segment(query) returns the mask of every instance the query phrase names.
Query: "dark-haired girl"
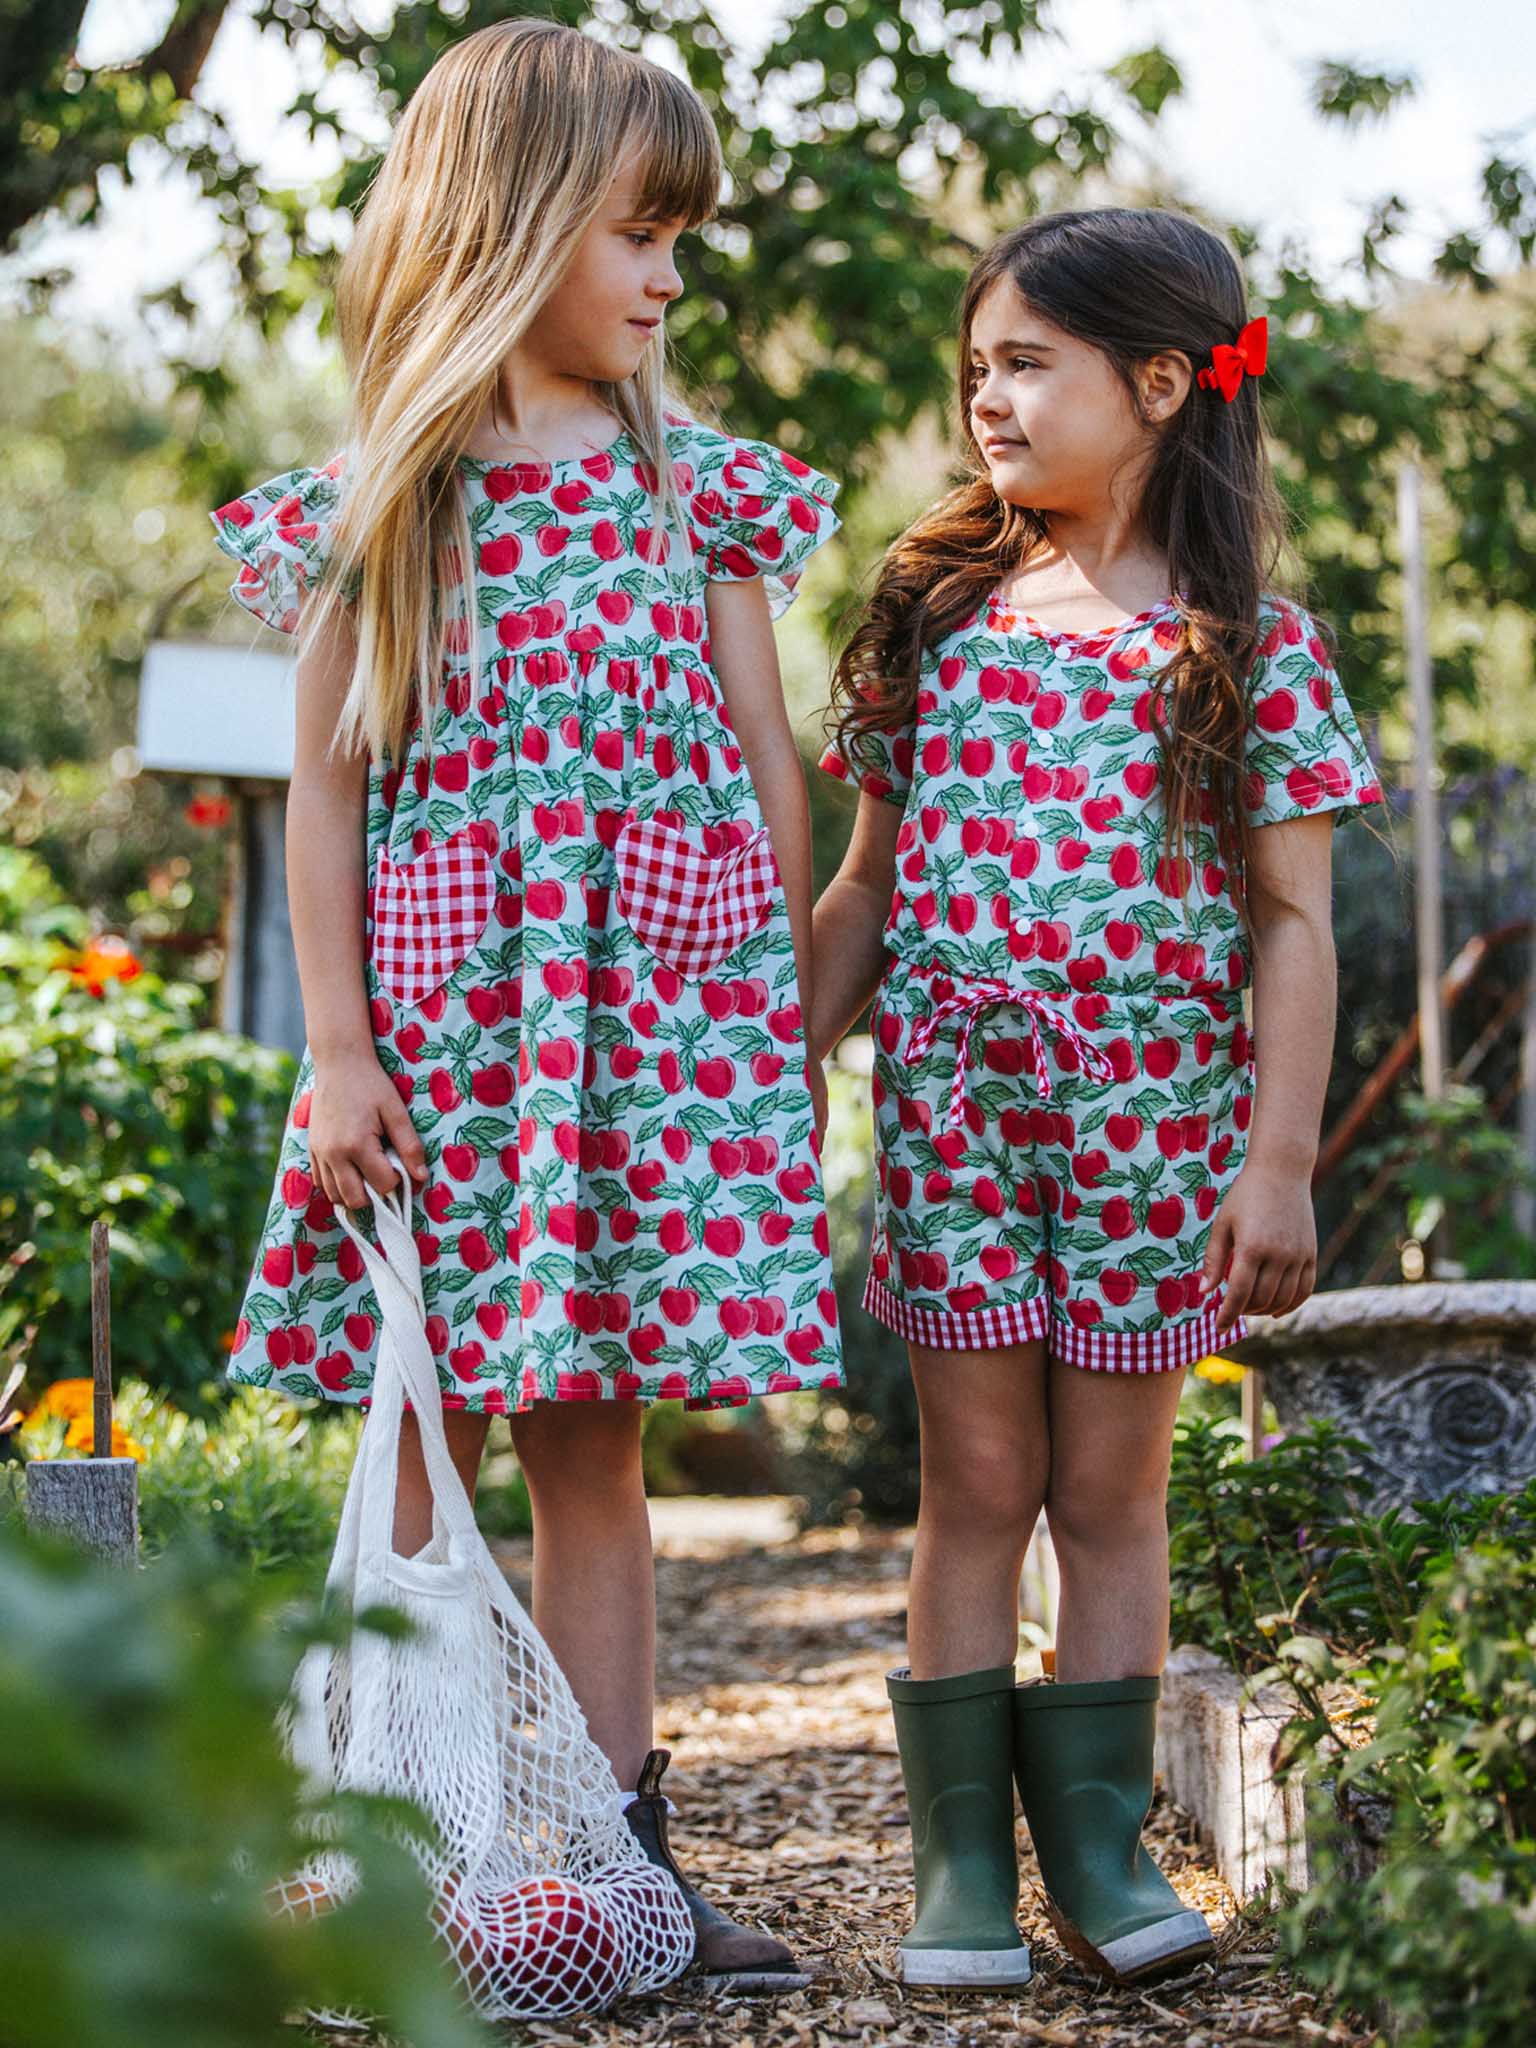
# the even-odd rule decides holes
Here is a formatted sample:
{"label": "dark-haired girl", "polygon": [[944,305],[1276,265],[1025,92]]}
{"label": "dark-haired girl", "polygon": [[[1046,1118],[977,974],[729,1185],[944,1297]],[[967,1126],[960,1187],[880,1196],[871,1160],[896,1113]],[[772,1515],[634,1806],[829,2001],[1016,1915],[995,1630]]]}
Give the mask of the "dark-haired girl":
{"label": "dark-haired girl", "polygon": [[[836,672],[837,733],[821,764],[862,791],[849,853],[816,910],[814,1050],[825,1054],[872,997],[879,1202],[865,1306],[908,1341],[922,1424],[922,1499],[909,1602],[909,1666],[889,1681],[912,1818],[918,1913],[901,1958],[913,1983],[1022,1983],[1031,1966],[1018,1929],[1012,1783],[1016,1779],[1057,1932],[1080,1961],[1123,1982],[1209,1953],[1210,1928],[1182,1903],[1142,1846],[1168,1610],[1165,1482],[1184,1368],[1245,1330],[1244,1311],[1285,1313],[1313,1289],[1316,1241],[1309,1189],[1335,1024],[1329,877],[1333,822],[1381,796],[1317,624],[1275,588],[1282,518],[1264,454],[1257,380],[1266,366],[1265,323],[1249,320],[1239,266],[1220,239],[1167,212],[1105,210],[1046,215],[1003,237],[975,266],[960,309],[959,379],[969,478],[895,541]],[[1054,1678],[1015,1687],[1019,1565],[1043,1505],[1061,1568]]]}

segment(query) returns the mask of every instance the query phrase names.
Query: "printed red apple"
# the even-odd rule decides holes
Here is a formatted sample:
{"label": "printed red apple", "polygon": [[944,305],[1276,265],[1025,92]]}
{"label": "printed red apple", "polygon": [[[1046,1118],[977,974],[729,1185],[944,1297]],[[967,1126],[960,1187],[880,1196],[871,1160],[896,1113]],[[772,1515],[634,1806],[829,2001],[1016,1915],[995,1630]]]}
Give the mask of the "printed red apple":
{"label": "printed red apple", "polygon": [[1180,1196],[1171,1195],[1151,1204],[1148,1211],[1147,1226],[1153,1235],[1164,1238],[1175,1238],[1182,1229],[1185,1217],[1185,1204]]}

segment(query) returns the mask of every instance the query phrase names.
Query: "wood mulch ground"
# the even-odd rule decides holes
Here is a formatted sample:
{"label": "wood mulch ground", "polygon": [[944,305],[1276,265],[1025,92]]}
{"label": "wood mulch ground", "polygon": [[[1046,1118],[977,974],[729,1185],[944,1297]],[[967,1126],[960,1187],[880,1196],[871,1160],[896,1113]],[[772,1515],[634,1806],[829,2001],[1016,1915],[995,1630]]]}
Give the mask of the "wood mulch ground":
{"label": "wood mulch ground", "polygon": [[[1101,1990],[1059,1947],[1030,1889],[1034,1866],[1021,1825],[1022,1925],[1034,1953],[1035,1979],[1016,1993],[907,1992],[896,1972],[896,1943],[909,1921],[910,1852],[902,1788],[883,1679],[901,1661],[910,1531],[838,1530],[794,1536],[775,1526],[771,1503],[657,1503],[657,1569],[660,1626],[658,1740],[672,1749],[673,1844],[686,1870],[721,1905],[780,1934],[818,1974],[810,1989],[776,2001],[709,1996],[686,1980],[651,2000],[627,2002],[602,2019],[504,2029],[506,2040],[552,2048],[652,2044],[681,2048],[869,2048],[881,2043],[986,2048],[1015,2043],[1071,2048],[1303,2048],[1322,2042],[1361,2048],[1376,2040],[1270,1972],[1272,1942],[1261,1913],[1240,1913],[1179,1812],[1159,1796],[1148,1825],[1148,1844],[1185,1903],[1200,1908],[1218,1931],[1215,1961],[1144,1991]],[[519,1596],[527,1598],[528,1546],[512,1542],[499,1547]]]}

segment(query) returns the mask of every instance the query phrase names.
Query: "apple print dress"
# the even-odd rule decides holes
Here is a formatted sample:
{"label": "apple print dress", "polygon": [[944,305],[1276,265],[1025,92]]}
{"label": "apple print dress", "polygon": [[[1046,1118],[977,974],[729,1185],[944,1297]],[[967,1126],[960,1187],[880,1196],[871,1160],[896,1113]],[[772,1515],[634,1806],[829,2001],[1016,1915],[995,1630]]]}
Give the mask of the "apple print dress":
{"label": "apple print dress", "polygon": [[[915,730],[864,737],[853,775],[831,747],[822,768],[903,809],[885,969],[873,1008],[877,1208],[865,1308],[907,1339],[940,1349],[984,1349],[1045,1339],[1053,1355],[1089,1371],[1156,1372],[1191,1364],[1212,1350],[1222,1288],[1201,1300],[1196,1289],[1214,1213],[1243,1163],[1253,1100],[1256,1049],[1240,1007],[1252,962],[1210,828],[1202,828],[1193,862],[1160,858],[1162,815],[1148,685],[1183,631],[1171,601],[1092,637],[1050,632],[993,596],[923,658]],[[1255,827],[1327,811],[1345,816],[1382,798],[1360,732],[1311,618],[1290,604],[1265,602],[1261,655],[1250,678],[1245,798]]]}
{"label": "apple print dress", "polygon": [[[730,725],[706,637],[705,581],[763,577],[775,617],[790,603],[807,558],[836,530],[835,483],[782,450],[669,415],[666,433],[689,532],[665,537],[651,526],[656,476],[626,435],[590,457],[520,465],[461,457],[457,467],[475,550],[474,643],[450,654],[429,762],[419,716],[403,761],[374,763],[368,785],[366,982],[375,1047],[424,1144],[430,1173],[415,1210],[431,1342],[447,1409],[517,1413],[540,1401],[680,1399],[693,1408],[737,1405],[758,1394],[841,1385],[841,1354],[791,931],[759,804]],[[358,1256],[310,1171],[307,1134],[314,1072],[305,1047],[235,1337],[229,1378],[366,1406],[378,1328],[377,1303]],[[344,480],[340,460],[278,476],[212,514],[218,543],[240,566],[232,595],[268,625],[295,632],[301,595],[323,566]]]}

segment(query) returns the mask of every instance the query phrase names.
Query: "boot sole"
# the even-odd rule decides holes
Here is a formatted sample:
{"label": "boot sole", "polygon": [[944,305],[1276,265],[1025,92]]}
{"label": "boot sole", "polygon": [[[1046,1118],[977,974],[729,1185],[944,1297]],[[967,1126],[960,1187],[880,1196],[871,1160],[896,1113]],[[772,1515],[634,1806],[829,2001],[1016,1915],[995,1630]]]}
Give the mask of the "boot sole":
{"label": "boot sole", "polygon": [[1023,1985],[1031,1981],[1032,1971],[1029,1949],[1022,1944],[1017,1949],[996,1951],[955,1949],[897,1950],[902,1981],[909,1985],[983,1988],[1002,1985]]}
{"label": "boot sole", "polygon": [[1191,1909],[1100,1947],[1092,1943],[1046,1895],[1045,1908],[1056,1934],[1073,1958],[1105,1980],[1118,1985],[1131,1985],[1203,1960],[1214,1954],[1214,1943],[1204,1916]]}

